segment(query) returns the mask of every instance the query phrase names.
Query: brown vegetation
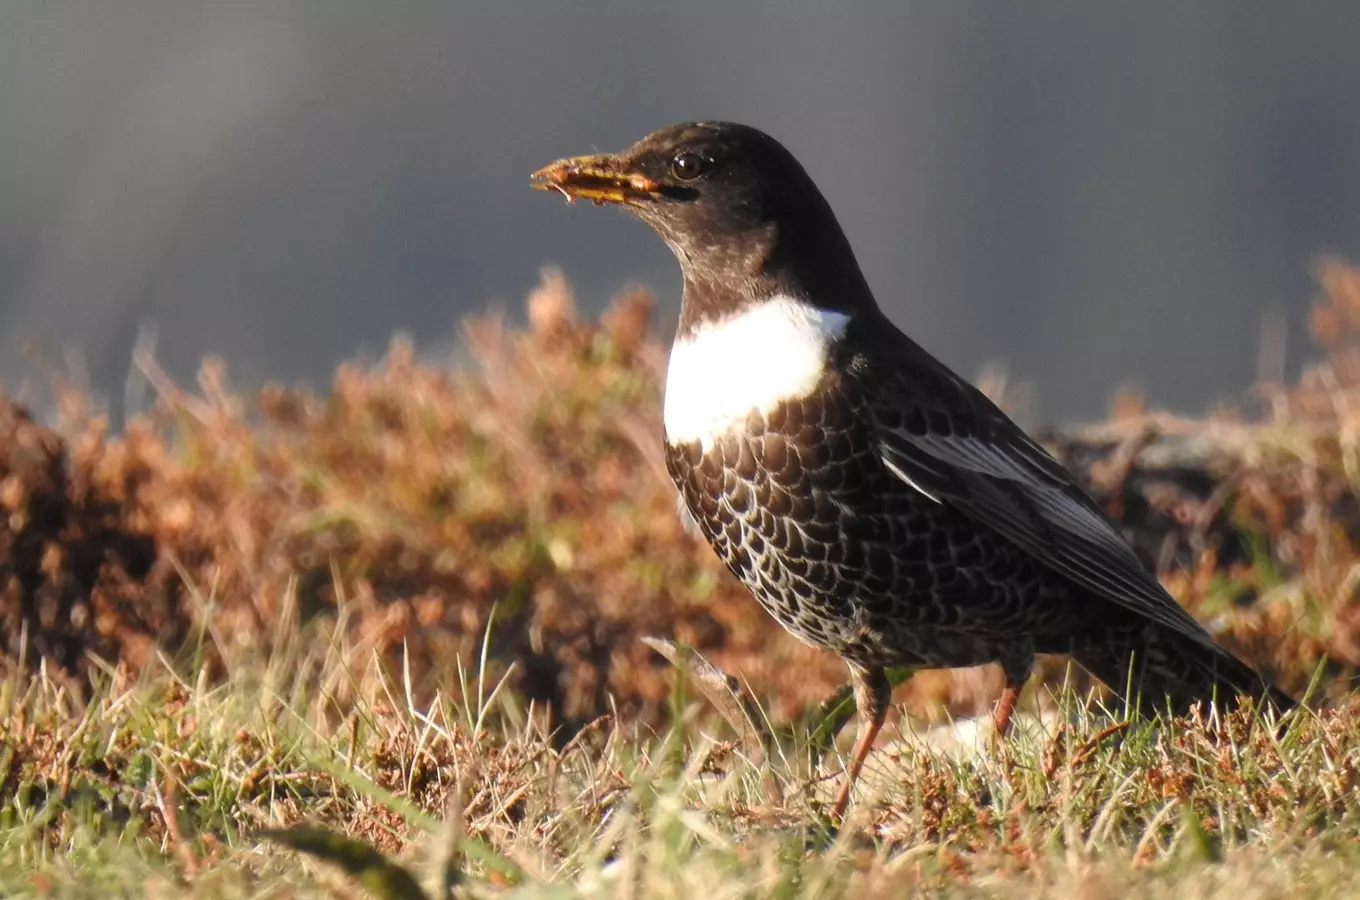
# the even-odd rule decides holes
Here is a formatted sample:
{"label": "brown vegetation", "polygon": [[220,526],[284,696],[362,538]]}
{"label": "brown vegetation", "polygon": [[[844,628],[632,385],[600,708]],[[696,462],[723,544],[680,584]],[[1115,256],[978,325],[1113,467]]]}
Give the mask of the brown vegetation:
{"label": "brown vegetation", "polygon": [[[568,732],[610,708],[660,721],[673,682],[666,663],[638,639],[654,633],[694,646],[788,716],[815,703],[843,680],[838,661],[787,638],[680,525],[659,456],[659,403],[665,348],[650,323],[651,301],[645,291],[627,291],[597,322],[580,319],[565,281],[551,272],[529,300],[527,331],[490,316],[467,322],[466,338],[478,364],[460,372],[418,363],[410,344],[396,340],[380,365],[341,367],[327,394],[270,385],[249,400],[231,392],[221,363],[205,363],[195,392],[179,389],[143,360],[160,394],[160,409],[113,436],[77,395],[64,394],[53,426],[0,397],[0,620],[7,657],[33,665],[41,658],[76,676],[97,656],[134,668],[205,645],[216,668],[265,652],[284,618],[342,644],[360,666],[375,653],[427,689],[476,659],[491,616],[490,665]],[[1126,524],[1178,597],[1231,645],[1299,691],[1324,655],[1333,694],[1360,660],[1355,487],[1360,481],[1360,269],[1325,265],[1312,330],[1329,357],[1293,385],[1262,385],[1263,414],[1223,411],[1196,423],[1129,409],[1099,429],[1053,436],[1053,444]],[[919,710],[935,702],[967,712],[992,692],[986,674],[919,675],[902,697]]]}

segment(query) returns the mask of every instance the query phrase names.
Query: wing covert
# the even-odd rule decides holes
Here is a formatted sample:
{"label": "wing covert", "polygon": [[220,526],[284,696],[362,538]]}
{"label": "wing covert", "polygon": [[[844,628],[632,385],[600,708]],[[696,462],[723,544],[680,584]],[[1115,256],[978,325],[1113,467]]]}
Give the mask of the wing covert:
{"label": "wing covert", "polygon": [[882,461],[901,479],[936,502],[949,504],[1012,541],[1046,566],[1096,594],[1213,648],[1211,637],[1164,589],[1073,476],[978,390],[955,375],[894,328],[891,336],[880,330],[869,351],[851,365],[876,424]]}

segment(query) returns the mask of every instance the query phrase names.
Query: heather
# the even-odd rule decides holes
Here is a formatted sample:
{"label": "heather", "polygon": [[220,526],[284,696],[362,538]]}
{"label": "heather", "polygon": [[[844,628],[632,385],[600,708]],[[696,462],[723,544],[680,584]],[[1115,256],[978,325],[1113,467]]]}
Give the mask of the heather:
{"label": "heather", "polygon": [[[0,398],[0,887],[7,893],[285,897],[446,890],[469,896],[899,896],[904,892],[998,895],[1020,889],[1076,898],[1236,891],[1246,897],[1310,891],[1342,896],[1359,834],[1353,797],[1360,757],[1350,693],[1360,651],[1355,544],[1360,535],[1360,269],[1323,263],[1311,322],[1318,360],[1287,383],[1259,383],[1237,403],[1187,419],[1120,397],[1105,422],[1038,433],[1089,485],[1175,596],[1223,642],[1311,704],[1275,732],[1252,714],[1128,724],[1091,680],[1047,658],[1024,696],[1032,727],[999,748],[971,729],[1001,686],[996,671],[901,673],[894,716],[848,822],[837,830],[822,814],[841,767],[822,704],[845,680],[839,661],[788,638],[681,525],[660,455],[660,398],[667,329],[644,289],[624,291],[598,318],[580,315],[569,284],[551,271],[527,301],[524,327],[490,314],[464,323],[469,366],[434,365],[401,339],[377,363],[343,365],[323,391],[281,384],[241,393],[221,360],[206,360],[194,384],[176,384],[148,357],[135,362],[158,398],[154,409],[113,432],[89,397],[54,382],[50,417]],[[1003,406],[1013,401],[999,380],[989,387]]]}

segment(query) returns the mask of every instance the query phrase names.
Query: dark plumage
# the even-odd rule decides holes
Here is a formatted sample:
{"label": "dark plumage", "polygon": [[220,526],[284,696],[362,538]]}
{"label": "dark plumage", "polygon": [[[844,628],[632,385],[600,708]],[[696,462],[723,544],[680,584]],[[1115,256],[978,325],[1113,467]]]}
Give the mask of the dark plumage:
{"label": "dark plumage", "polygon": [[1148,710],[1185,711],[1199,701],[1265,695],[1283,710],[1292,701],[1227,652],[1167,594],[1073,477],[984,396],[900,332],[879,310],[829,205],[796,160],[772,138],[748,127],[726,123],[691,123],[657,131],[622,153],[564,160],[535,173],[535,187],[622,205],[651,225],[677,254],[684,276],[683,306],[667,384],[667,466],[685,504],[719,557],[781,624],[803,641],[837,652],[849,665],[863,722],[837,815],[887,711],[886,666],[955,667],[999,662],[1008,684],[995,714],[1003,732],[1036,653],[1068,653],[1113,689]]}

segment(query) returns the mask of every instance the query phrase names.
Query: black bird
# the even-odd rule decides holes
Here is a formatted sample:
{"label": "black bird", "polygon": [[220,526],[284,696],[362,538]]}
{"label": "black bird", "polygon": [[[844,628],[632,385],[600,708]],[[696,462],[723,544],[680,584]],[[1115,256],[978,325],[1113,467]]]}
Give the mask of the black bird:
{"label": "black bird", "polygon": [[754,127],[705,121],[657,130],[620,154],[566,158],[533,174],[533,187],[624,207],[656,230],[678,258],[684,277],[683,301],[666,383],[664,415],[667,467],[688,509],[723,562],[785,628],[807,643],[839,653],[849,668],[862,723],[834,814],[839,817],[889,705],[885,666],[956,667],[999,662],[1007,683],[993,716],[1003,734],[1037,653],[1064,653],[1143,710],[1185,711],[1200,701],[1235,701],[1238,694],[1265,696],[1283,710],[1293,702],[1212,639],[1143,566],[1104,513],[1066,470],[981,393],[903,334],[880,310],[832,210],[804,169],[782,145]]}

